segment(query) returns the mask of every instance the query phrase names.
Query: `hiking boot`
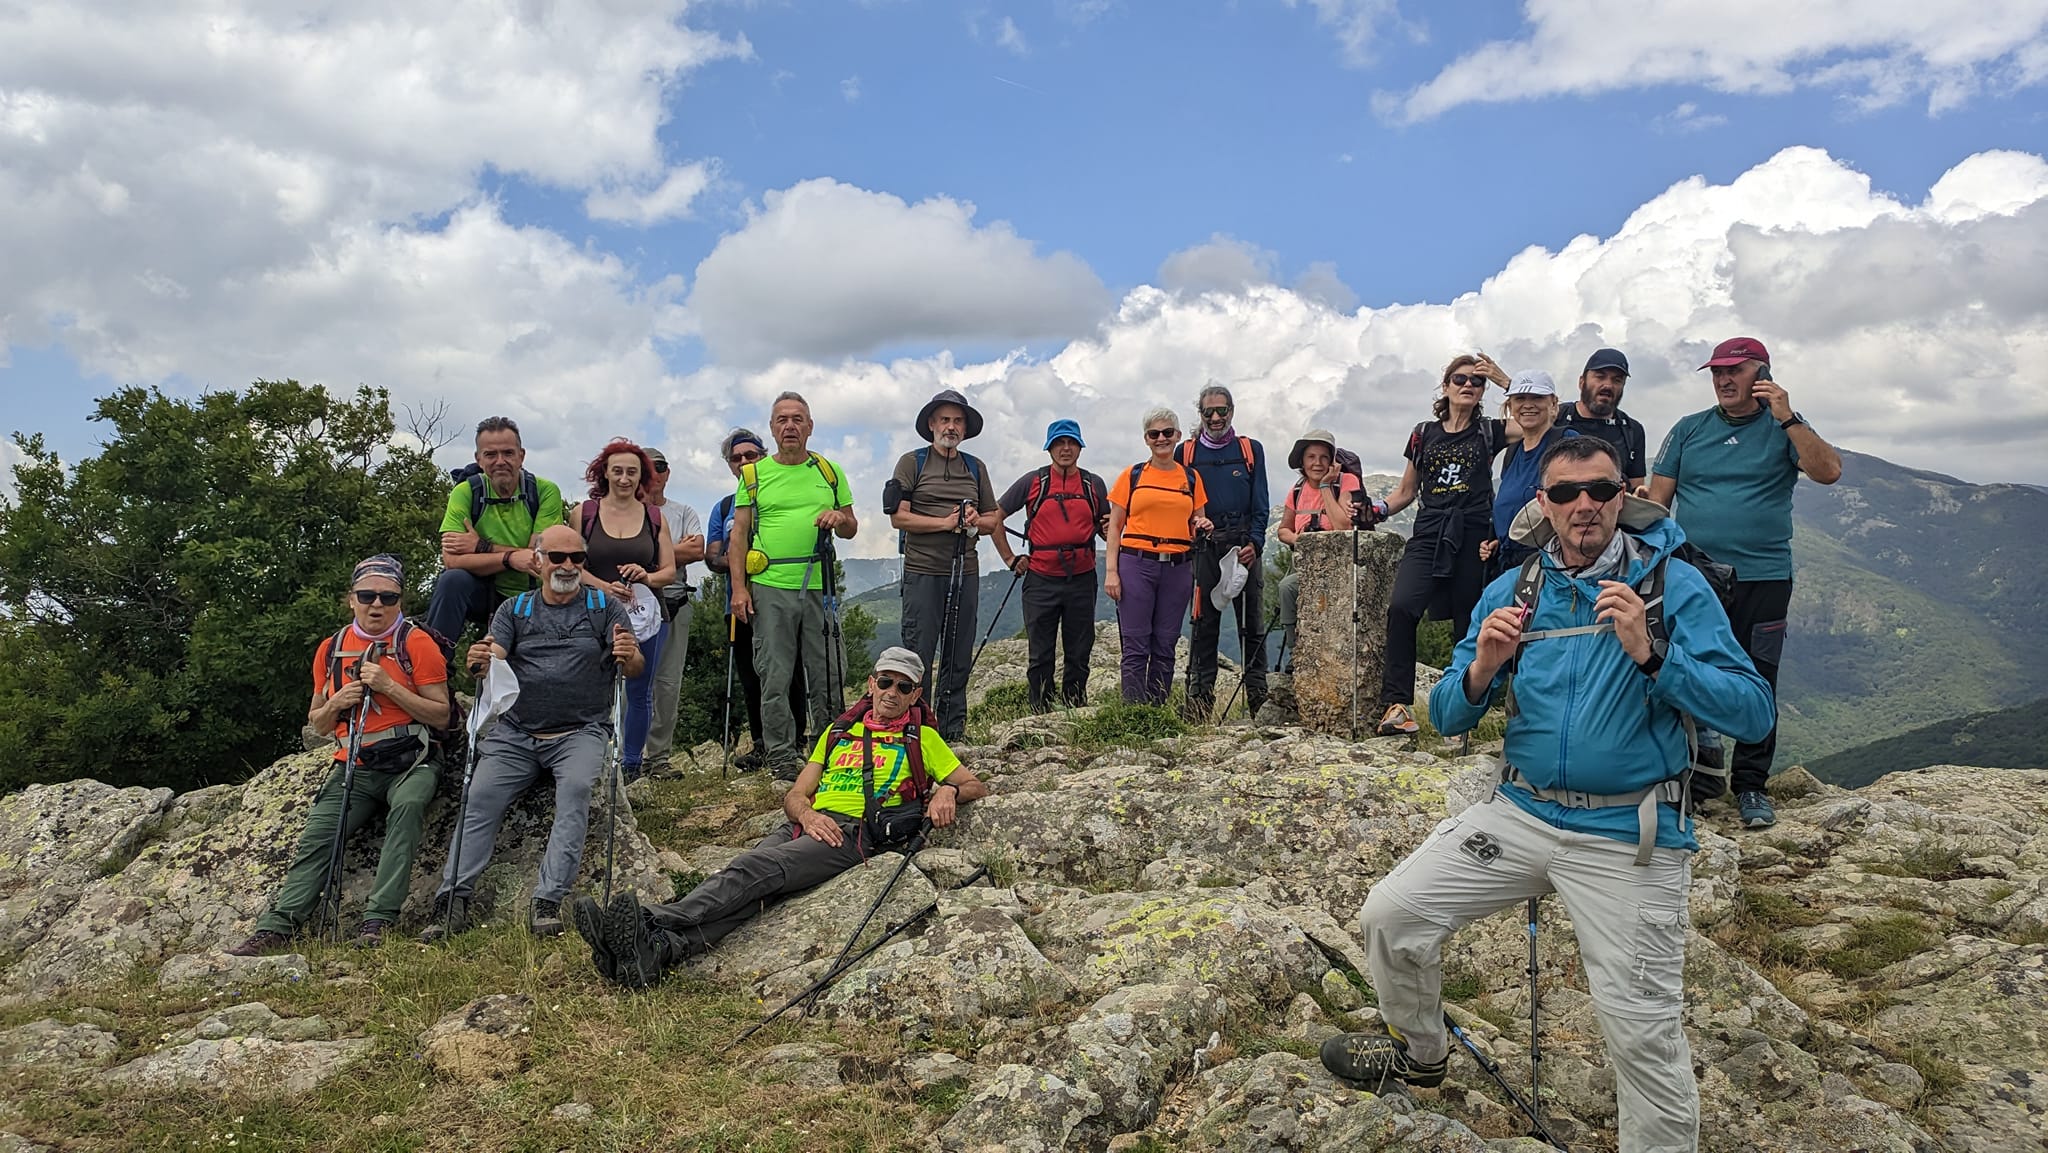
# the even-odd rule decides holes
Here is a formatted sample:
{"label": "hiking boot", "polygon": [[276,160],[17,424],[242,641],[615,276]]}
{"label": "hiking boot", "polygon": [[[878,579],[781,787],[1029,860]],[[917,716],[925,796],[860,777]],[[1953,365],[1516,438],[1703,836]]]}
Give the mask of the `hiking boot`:
{"label": "hiking boot", "polygon": [[1447,1059],[1428,1064],[1413,1061],[1403,1040],[1385,1033],[1344,1033],[1328,1038],[1321,1046],[1320,1054],[1323,1065],[1333,1075],[1377,1093],[1390,1078],[1412,1087],[1432,1088],[1441,1084],[1447,1072]]}
{"label": "hiking boot", "polygon": [[1384,736],[1416,735],[1419,731],[1419,727],[1408,705],[1394,704],[1387,708],[1377,728],[1378,734]]}
{"label": "hiking boot", "polygon": [[1724,769],[1724,749],[1717,743],[1700,745],[1697,761],[1700,766],[1714,772],[1696,771],[1691,775],[1690,796],[1695,807],[1725,795],[1729,785],[1728,778],[1721,774]]}
{"label": "hiking boot", "polygon": [[1776,821],[1775,811],[1767,795],[1761,791],[1745,791],[1738,794],[1736,800],[1744,827],[1752,829],[1761,829],[1773,826]]}
{"label": "hiking boot", "polygon": [[642,762],[628,762],[621,764],[620,771],[622,784],[629,785],[642,778],[644,774]]}
{"label": "hiking boot", "polygon": [[227,955],[239,957],[256,957],[283,951],[289,944],[289,937],[283,934],[267,930],[259,930],[240,943],[224,950]]}
{"label": "hiking boot", "polygon": [[759,748],[754,748],[745,753],[737,755],[732,762],[735,771],[744,772],[756,770],[762,767],[764,762],[762,753]]}
{"label": "hiking boot", "polygon": [[390,921],[380,918],[368,918],[361,923],[351,943],[356,949],[371,949],[381,947],[386,933],[392,926]]}
{"label": "hiking boot", "polygon": [[536,897],[532,902],[528,927],[531,934],[536,937],[550,937],[559,936],[565,931],[560,909],[560,901]]}
{"label": "hiking boot", "polygon": [[1255,719],[1265,703],[1266,699],[1265,694],[1247,695],[1247,711],[1246,715],[1248,719]]}
{"label": "hiking boot", "polygon": [[447,893],[437,895],[430,915],[429,922],[418,938],[421,943],[430,945],[439,943],[454,934],[462,933],[469,928],[470,899],[466,897],[457,897]]}
{"label": "hiking boot", "polygon": [[617,893],[602,914],[603,933],[612,961],[611,979],[630,988],[648,988],[660,982],[664,973],[661,955],[642,907],[632,891]]}
{"label": "hiking boot", "polygon": [[579,895],[571,901],[570,922],[577,934],[591,949],[593,963],[601,976],[608,980],[617,981],[614,955],[606,939],[606,919],[604,910],[595,899]]}

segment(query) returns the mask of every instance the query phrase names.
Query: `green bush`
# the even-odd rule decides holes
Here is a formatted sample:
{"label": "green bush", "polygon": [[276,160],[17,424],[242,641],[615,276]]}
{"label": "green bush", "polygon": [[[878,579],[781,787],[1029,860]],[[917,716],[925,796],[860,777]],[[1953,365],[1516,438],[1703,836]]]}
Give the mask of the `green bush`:
{"label": "green bush", "polygon": [[1152,741],[1185,733],[1188,727],[1173,710],[1162,706],[1115,703],[1102,706],[1092,715],[1082,718],[1075,726],[1074,743],[1081,745],[1128,747],[1147,744]]}

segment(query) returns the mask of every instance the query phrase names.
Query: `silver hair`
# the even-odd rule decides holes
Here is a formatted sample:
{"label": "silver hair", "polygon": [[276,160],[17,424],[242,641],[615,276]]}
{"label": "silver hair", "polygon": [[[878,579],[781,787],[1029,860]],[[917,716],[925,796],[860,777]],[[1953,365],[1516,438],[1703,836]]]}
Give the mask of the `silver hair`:
{"label": "silver hair", "polygon": [[752,440],[758,447],[764,443],[760,437],[750,429],[743,427],[734,427],[720,443],[719,454],[722,459],[729,459],[735,445],[742,440]]}
{"label": "silver hair", "polygon": [[1141,432],[1148,431],[1157,423],[1164,421],[1177,432],[1181,429],[1177,413],[1169,407],[1161,406],[1149,410],[1144,416],[1141,423]]}
{"label": "silver hair", "polygon": [[801,394],[794,391],[783,391],[772,400],[770,410],[772,414],[775,406],[785,401],[793,401],[802,404],[807,414],[811,411],[807,400]]}
{"label": "silver hair", "polygon": [[1198,394],[1196,405],[1198,416],[1208,397],[1219,395],[1224,398],[1226,404],[1234,410],[1234,398],[1229,388],[1212,380],[1205,385]]}

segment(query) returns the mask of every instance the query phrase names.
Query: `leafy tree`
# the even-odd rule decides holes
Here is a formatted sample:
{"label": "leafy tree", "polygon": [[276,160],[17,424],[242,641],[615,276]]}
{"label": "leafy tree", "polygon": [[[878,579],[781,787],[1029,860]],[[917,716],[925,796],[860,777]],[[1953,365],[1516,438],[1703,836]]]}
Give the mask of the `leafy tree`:
{"label": "leafy tree", "polygon": [[242,778],[297,744],[310,690],[310,664],[315,645],[347,619],[343,601],[352,567],[364,555],[388,551],[403,558],[420,599],[432,571],[436,526],[447,483],[425,451],[392,443],[396,431],[386,392],[361,387],[349,401],[288,380],[255,382],[246,392],[209,392],[192,401],[131,387],[99,400],[93,418],[112,427],[100,453],[68,469],[38,436],[14,437],[26,459],[15,468],[16,496],[0,502],[0,788],[89,775],[114,783],[189,787]]}

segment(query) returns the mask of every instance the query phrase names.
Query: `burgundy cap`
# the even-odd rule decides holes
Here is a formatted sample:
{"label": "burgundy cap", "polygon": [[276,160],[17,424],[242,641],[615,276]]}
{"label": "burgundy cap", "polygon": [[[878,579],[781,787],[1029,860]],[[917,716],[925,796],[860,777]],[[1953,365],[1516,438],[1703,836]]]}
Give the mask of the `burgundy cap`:
{"label": "burgundy cap", "polygon": [[1699,368],[1737,365],[1753,359],[1768,364],[1770,359],[1767,351],[1761,342],[1749,337],[1736,337],[1724,341],[1715,346],[1710,359]]}

